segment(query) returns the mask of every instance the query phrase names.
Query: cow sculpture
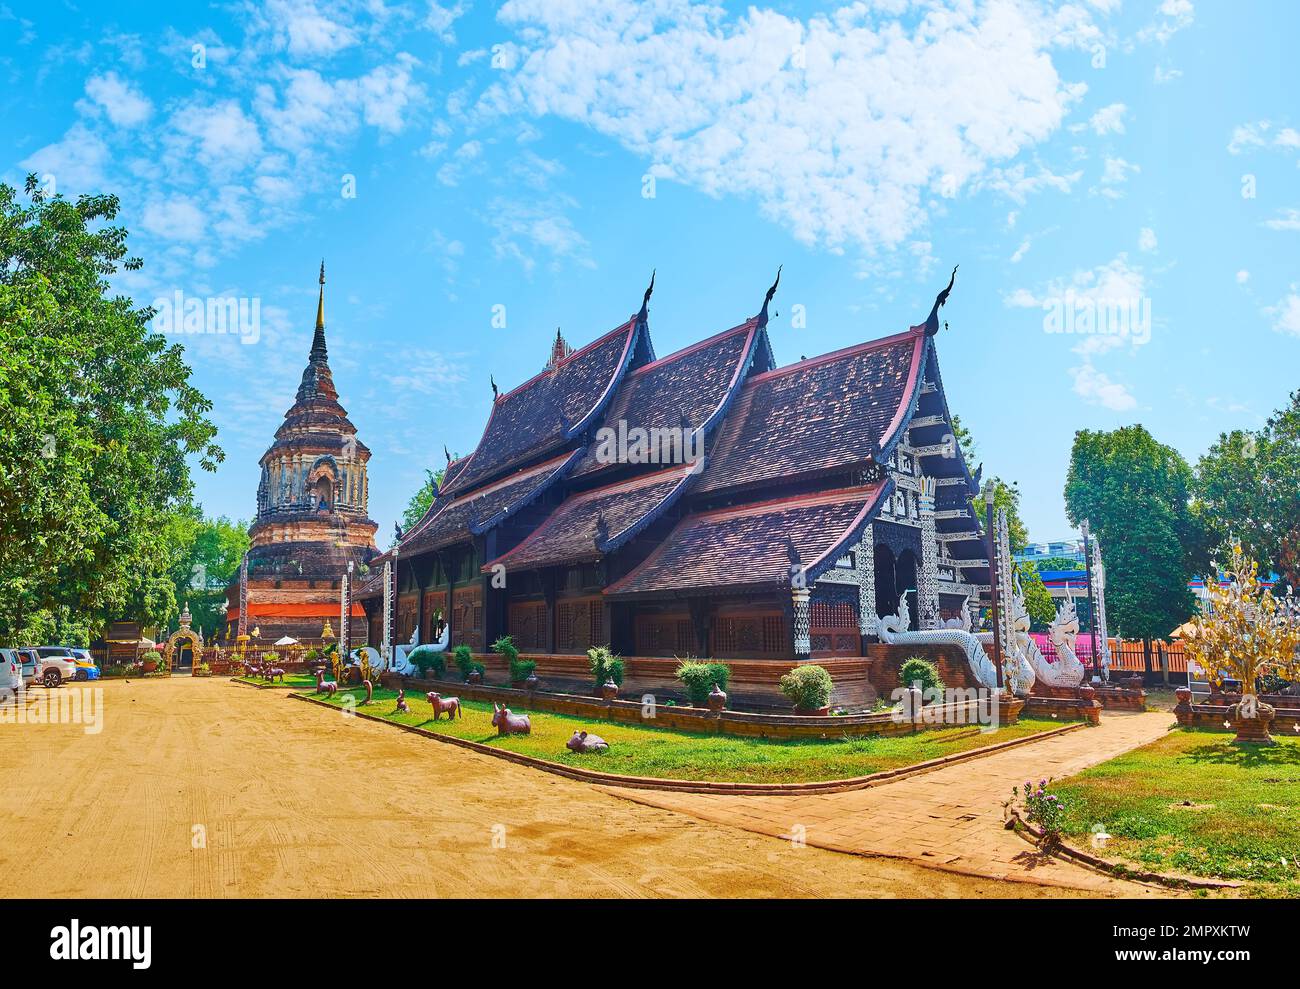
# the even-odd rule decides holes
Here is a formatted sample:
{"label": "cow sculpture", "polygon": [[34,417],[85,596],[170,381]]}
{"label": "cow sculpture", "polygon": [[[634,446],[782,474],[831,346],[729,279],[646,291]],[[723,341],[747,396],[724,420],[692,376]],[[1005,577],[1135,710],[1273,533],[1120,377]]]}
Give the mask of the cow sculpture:
{"label": "cow sculpture", "polygon": [[317,684],[317,693],[323,693],[328,697],[332,698],[338,689],[338,683],[335,681],[328,681],[324,680],[324,670],[318,670],[316,674]]}
{"label": "cow sculpture", "polygon": [[399,688],[398,694],[396,700],[396,713],[410,713],[410,708],[405,698],[404,688]]}
{"label": "cow sculpture", "polygon": [[514,734],[531,734],[531,722],[527,715],[515,715],[507,708],[494,702],[494,714],[492,720],[493,726],[497,728],[499,736]]}
{"label": "cow sculpture", "polygon": [[433,720],[437,721],[442,713],[446,713],[449,720],[453,720],[458,714],[463,718],[459,697],[442,698],[438,692],[430,691],[425,695],[433,710]]}
{"label": "cow sculpture", "polygon": [[265,671],[266,679],[270,682],[275,682],[278,677],[279,682],[283,683],[286,672],[283,668],[272,668]]}
{"label": "cow sculpture", "polygon": [[602,752],[608,750],[610,744],[598,735],[592,734],[585,731],[575,731],[573,735],[566,743],[566,748],[576,753]]}

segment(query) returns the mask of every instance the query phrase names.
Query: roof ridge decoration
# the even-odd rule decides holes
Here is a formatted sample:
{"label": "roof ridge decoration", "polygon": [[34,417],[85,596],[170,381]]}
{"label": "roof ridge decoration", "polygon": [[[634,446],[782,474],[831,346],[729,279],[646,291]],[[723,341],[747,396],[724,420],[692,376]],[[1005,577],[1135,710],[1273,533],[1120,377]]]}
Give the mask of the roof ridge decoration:
{"label": "roof ridge decoration", "polygon": [[955,281],[955,274],[959,266],[954,266],[949,284],[936,297],[931,311],[924,323],[909,327],[912,333],[922,333],[929,338],[936,335],[939,329],[938,312],[946,303]]}
{"label": "roof ridge decoration", "polygon": [[771,302],[778,288],[783,265],[779,265],[774,282],[768,289],[765,295],[763,304],[760,312],[756,318],[759,326],[766,327],[769,319],[768,310]]}

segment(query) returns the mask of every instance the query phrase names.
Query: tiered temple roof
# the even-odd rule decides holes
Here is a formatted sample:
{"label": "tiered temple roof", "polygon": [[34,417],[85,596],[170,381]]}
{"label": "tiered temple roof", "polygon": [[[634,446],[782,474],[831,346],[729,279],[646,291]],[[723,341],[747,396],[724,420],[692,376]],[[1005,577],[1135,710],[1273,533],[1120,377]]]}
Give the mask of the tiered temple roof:
{"label": "tiered temple roof", "polygon": [[[513,600],[530,623],[556,595],[596,595],[611,607],[636,608],[639,601],[784,593],[786,605],[800,581],[868,585],[871,559],[881,540],[867,541],[873,522],[882,522],[890,560],[926,555],[950,599],[969,600],[986,571],[979,524],[968,504],[976,484],[952,438],[951,420],[938,374],[935,339],[945,288],[926,322],[901,332],[777,368],[766,328],[773,285],[758,316],[658,359],[649,336],[648,291],[638,314],[576,351],[558,335],[542,372],[496,398],[482,438],[471,455],[447,463],[440,491],[423,519],[372,566],[393,558],[410,568],[398,591],[410,597],[411,615],[425,616],[428,595],[441,615],[454,608],[462,623],[484,613],[487,638],[508,632]],[[900,570],[879,586],[916,591],[917,573]],[[676,439],[679,456],[663,462],[655,437]],[[359,595],[373,600],[383,591],[373,574]],[[481,576],[473,597],[460,597],[472,581],[464,563]],[[922,510],[923,492],[934,492],[938,511]],[[437,550],[437,566],[413,563]],[[649,437],[649,457],[630,449]],[[866,591],[862,608],[876,608]],[[492,583],[504,571],[504,586]]]}

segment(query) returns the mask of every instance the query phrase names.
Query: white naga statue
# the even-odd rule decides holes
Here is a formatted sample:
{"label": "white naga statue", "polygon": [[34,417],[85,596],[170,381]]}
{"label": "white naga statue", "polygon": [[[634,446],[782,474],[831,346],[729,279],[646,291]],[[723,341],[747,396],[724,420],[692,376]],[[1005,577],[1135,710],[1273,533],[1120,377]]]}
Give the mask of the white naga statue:
{"label": "white naga statue", "polygon": [[[1036,678],[1036,664],[1031,657],[1037,655],[1039,662],[1047,663],[1029,633],[1030,619],[1017,582],[1009,600],[1004,598],[1004,605],[1009,611],[998,616],[1003,628],[1002,654],[1003,674],[1006,688],[1017,696],[1026,697],[1031,691]],[[993,632],[980,632],[976,637],[984,647],[994,647],[995,637]]]}
{"label": "white naga statue", "polygon": [[1074,687],[1082,683],[1086,673],[1085,665],[1077,658],[1076,643],[1080,628],[1080,621],[1067,584],[1065,601],[1059,608],[1055,619],[1049,629],[1049,636],[1055,647],[1057,656],[1056,662],[1046,664],[1036,672],[1046,685],[1062,687]]}
{"label": "white naga statue", "polygon": [[889,644],[951,645],[963,651],[975,679],[980,686],[995,691],[997,687],[997,671],[979,638],[968,631],[954,628],[946,628],[910,631],[911,615],[906,593],[899,597],[898,614],[879,618],[879,634],[882,641]]}
{"label": "white naga statue", "polygon": [[410,641],[406,644],[394,645],[394,657],[391,664],[385,661],[380,651],[370,646],[354,649],[351,654],[353,661],[358,665],[363,654],[368,658],[372,666],[384,671],[390,671],[405,675],[413,675],[419,670],[411,661],[410,656],[418,649],[425,649],[435,652],[442,652],[447,649],[450,638],[450,625],[445,623],[437,643],[419,644],[419,625],[414,628]]}

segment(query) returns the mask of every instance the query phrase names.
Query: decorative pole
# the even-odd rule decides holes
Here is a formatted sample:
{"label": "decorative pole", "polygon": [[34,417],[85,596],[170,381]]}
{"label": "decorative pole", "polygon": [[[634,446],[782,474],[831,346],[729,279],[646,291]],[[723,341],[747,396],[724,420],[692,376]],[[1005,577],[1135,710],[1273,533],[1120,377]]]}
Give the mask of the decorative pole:
{"label": "decorative pole", "polygon": [[394,575],[393,560],[385,560],[383,575],[384,586],[383,593],[383,634],[380,651],[390,670],[392,666],[392,648],[394,589]]}
{"label": "decorative pole", "polygon": [[995,544],[994,503],[996,493],[992,479],[985,484],[984,495],[986,510],[986,529],[988,541],[989,574],[991,606],[991,617],[994,639],[994,661],[997,674],[997,685],[1000,691],[1004,686],[1001,632],[1001,623],[999,611],[998,590],[997,554]]}
{"label": "decorative pole", "polygon": [[1096,564],[1094,571],[1096,609],[1096,627],[1100,637],[1099,647],[1100,651],[1098,661],[1103,679],[1108,681],[1109,677],[1110,655],[1105,596],[1105,585],[1106,581],[1103,555],[1099,537],[1093,540],[1093,549],[1096,556]]}
{"label": "decorative pole", "polygon": [[244,639],[247,635],[248,591],[248,554],[246,550],[242,557],[240,569],[238,638]]}
{"label": "decorative pole", "polygon": [[1083,542],[1083,547],[1088,593],[1089,611],[1089,630],[1094,677],[1100,681],[1100,672],[1097,639],[1097,613],[1095,608],[1092,560],[1089,523],[1087,519],[1082,519],[1080,526]]}
{"label": "decorative pole", "polygon": [[920,629],[938,628],[942,626],[939,601],[938,566],[938,550],[935,515],[937,482],[935,478],[923,475],[919,479],[918,486],[922,544],[922,571],[918,579]]}
{"label": "decorative pole", "polygon": [[350,622],[351,600],[351,578],[354,568],[354,561],[349,561],[341,582],[341,607],[339,640],[343,647],[345,657],[350,656]]}

